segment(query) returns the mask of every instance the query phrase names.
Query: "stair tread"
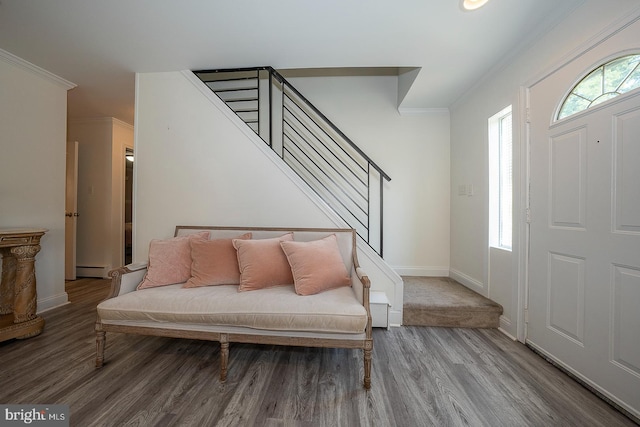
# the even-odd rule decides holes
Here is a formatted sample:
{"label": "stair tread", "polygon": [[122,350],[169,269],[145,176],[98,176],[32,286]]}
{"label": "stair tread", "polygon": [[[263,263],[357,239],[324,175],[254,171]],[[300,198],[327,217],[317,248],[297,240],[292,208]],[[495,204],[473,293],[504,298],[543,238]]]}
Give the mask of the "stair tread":
{"label": "stair tread", "polygon": [[483,328],[499,326],[499,318],[503,311],[502,307],[493,301],[469,289],[452,279],[444,277],[417,277],[405,276],[404,281],[404,308],[403,325],[426,326],[462,327],[474,327]]}

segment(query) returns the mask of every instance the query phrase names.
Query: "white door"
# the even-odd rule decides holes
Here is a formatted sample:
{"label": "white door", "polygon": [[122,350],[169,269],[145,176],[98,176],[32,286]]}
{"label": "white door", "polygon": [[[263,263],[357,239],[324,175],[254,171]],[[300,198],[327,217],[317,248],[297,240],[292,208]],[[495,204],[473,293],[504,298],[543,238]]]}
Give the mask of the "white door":
{"label": "white door", "polygon": [[78,166],[78,141],[67,142],[66,151],[66,185],[65,208],[65,280],[76,280],[76,245],[77,223],[78,212],[77,211],[77,188]]}
{"label": "white door", "polygon": [[553,123],[552,118],[558,102],[567,89],[567,75],[557,71],[530,89],[530,207],[531,211],[528,301],[527,343],[559,363],[635,415],[640,417],[640,93],[626,95],[558,123]]}

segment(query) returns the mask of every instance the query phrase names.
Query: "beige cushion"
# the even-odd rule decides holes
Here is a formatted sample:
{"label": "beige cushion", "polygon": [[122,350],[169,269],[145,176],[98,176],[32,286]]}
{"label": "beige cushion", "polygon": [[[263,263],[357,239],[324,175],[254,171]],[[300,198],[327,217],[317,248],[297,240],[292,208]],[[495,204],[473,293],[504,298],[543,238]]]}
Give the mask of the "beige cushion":
{"label": "beige cushion", "polygon": [[275,287],[248,292],[237,292],[237,286],[226,285],[185,289],[179,284],[170,286],[140,290],[107,300],[99,304],[97,309],[100,319],[106,322],[131,321],[149,322],[156,326],[163,323],[177,323],[191,325],[209,325],[245,327],[261,330],[324,332],[333,333],[364,333],[367,322],[366,309],[357,300],[351,287],[341,287],[305,297],[297,295],[292,285]]}
{"label": "beige cushion", "polygon": [[246,291],[266,288],[276,286],[293,284],[293,278],[290,266],[280,244],[280,242],[293,240],[293,233],[289,233],[276,238],[253,240],[246,240],[234,239],[233,244],[237,251],[237,256],[240,274],[240,278],[239,291]]}
{"label": "beige cushion", "polygon": [[142,289],[169,285],[179,283],[183,283],[191,277],[191,254],[190,241],[194,239],[204,240],[209,238],[209,231],[202,231],[196,233],[164,240],[159,240],[155,239],[150,242],[148,270],[142,282],[138,285],[138,289]]}
{"label": "beige cushion", "polygon": [[293,276],[296,293],[300,295],[311,295],[338,287],[351,285],[351,281],[344,264],[337,243],[336,236],[332,234],[322,239],[308,242],[284,241],[281,245],[291,267]]}
{"label": "beige cushion", "polygon": [[[184,288],[191,288],[195,287],[228,284],[239,284],[240,276],[236,250],[233,245],[231,237],[230,239],[201,240],[192,239],[190,242],[192,263],[191,266],[191,276],[188,281],[184,284]],[[251,233],[247,233],[236,237],[238,239],[251,239]]]}

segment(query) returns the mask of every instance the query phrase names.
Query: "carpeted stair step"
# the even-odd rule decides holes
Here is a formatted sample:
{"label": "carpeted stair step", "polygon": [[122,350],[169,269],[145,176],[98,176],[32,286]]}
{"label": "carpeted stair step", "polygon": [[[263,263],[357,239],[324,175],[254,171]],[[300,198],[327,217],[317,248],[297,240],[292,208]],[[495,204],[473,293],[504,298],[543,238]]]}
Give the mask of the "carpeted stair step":
{"label": "carpeted stair step", "polygon": [[403,276],[404,289],[403,326],[429,326],[475,328],[499,328],[499,318],[503,311],[503,307],[469,289],[452,279],[444,277],[419,277]]}

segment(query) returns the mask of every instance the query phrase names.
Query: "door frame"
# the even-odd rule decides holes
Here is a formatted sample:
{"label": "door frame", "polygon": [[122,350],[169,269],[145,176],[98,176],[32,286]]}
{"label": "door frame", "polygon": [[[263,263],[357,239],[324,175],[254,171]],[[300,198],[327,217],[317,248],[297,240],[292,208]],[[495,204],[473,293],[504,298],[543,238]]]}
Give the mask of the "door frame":
{"label": "door frame", "polygon": [[[514,226],[518,224],[519,247],[518,256],[516,260],[518,273],[517,294],[517,340],[524,344],[527,336],[529,278],[529,255],[530,229],[529,225],[530,199],[530,150],[531,146],[530,135],[530,89],[552,74],[559,71],[564,67],[583,56],[616,34],[621,32],[640,19],[640,5],[631,12],[614,21],[593,37],[585,41],[574,50],[570,52],[562,59],[523,84],[519,90],[518,97],[520,128],[521,149],[519,159],[514,159],[520,166],[520,186],[518,190],[519,194],[517,198],[519,205],[520,218],[514,218]],[[573,88],[567,88],[567,92],[559,100],[563,98]],[[612,56],[625,54],[623,50]],[[637,53],[640,48],[640,43],[637,49],[632,52]]]}
{"label": "door frame", "polygon": [[530,86],[519,88],[519,119],[521,124],[520,128],[520,155],[518,161],[520,172],[519,176],[520,182],[517,198],[519,208],[520,218],[514,219],[513,223],[518,226],[518,237],[519,247],[517,259],[518,284],[517,293],[517,321],[516,336],[517,340],[524,344],[526,339],[528,316],[529,263],[530,217],[530,196],[529,192],[530,184],[530,130],[529,107]]}
{"label": "door frame", "polygon": [[134,194],[135,188],[134,184],[135,166],[134,160],[131,160],[132,170],[131,182],[128,184],[127,179],[128,156],[132,156],[135,160],[135,153],[134,148],[124,144],[124,157],[123,180],[122,200],[123,212],[123,233],[121,233],[123,236],[121,244],[123,251],[122,265],[127,265],[126,242],[126,227],[127,205],[126,201],[127,187],[129,185],[131,186],[131,222],[132,226],[131,233],[131,257],[133,257],[133,224],[135,200]]}

